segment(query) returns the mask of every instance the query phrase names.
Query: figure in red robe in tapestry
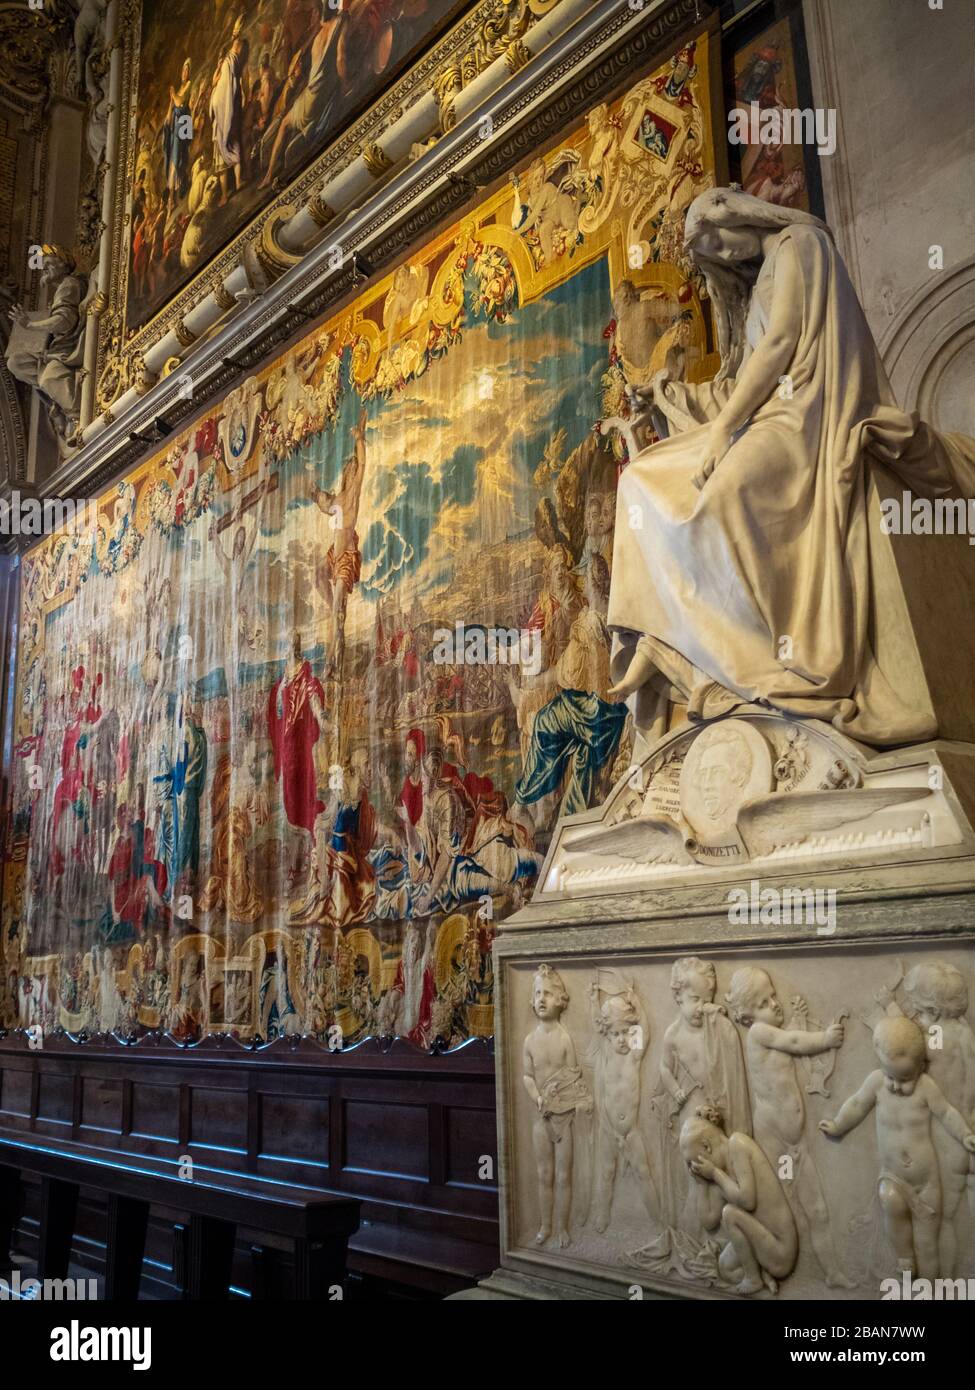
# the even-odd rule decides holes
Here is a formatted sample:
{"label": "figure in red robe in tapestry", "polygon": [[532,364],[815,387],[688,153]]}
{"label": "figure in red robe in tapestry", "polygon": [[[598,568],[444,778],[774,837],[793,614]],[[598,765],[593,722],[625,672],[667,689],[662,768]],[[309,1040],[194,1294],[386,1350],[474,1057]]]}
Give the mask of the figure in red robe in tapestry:
{"label": "figure in red robe in tapestry", "polygon": [[323,687],[302,655],[300,634],[295,632],[292,665],[273,686],[268,703],[268,728],[273,751],[275,779],[281,782],[286,816],[290,824],[313,833],[316,818],[325,805],[317,797],[314,748],[325,720],[325,696]]}
{"label": "figure in red robe in tapestry", "polygon": [[139,804],[134,819],[125,803],[117,811],[117,834],[108,866],[107,874],[111,890],[111,900],[104,913],[100,925],[102,938],[109,943],[129,941],[136,936],[142,936],[147,925],[154,923],[169,925],[169,913],[163,898],[167,888],[167,871],[165,865],[155,857],[154,837],[144,821],[144,809]]}
{"label": "figure in red robe in tapestry", "polygon": [[405,771],[404,781],[397,804],[397,810],[401,819],[408,819],[410,824],[414,826],[418,823],[423,807],[423,797],[421,773],[421,764],[426,748],[425,736],[422,730],[414,728],[408,732],[404,755]]}
{"label": "figure in red robe in tapestry", "polygon": [[[91,778],[87,763],[83,758],[91,736],[82,730],[83,725],[95,726],[103,713],[98,697],[103,678],[99,672],[91,688],[91,697],[86,707],[81,705],[85,668],[80,666],[71,673],[72,685],[70,700],[69,719],[64,732],[60,757],[60,779],[55,789],[48,840],[53,847],[49,863],[52,875],[56,877],[64,872],[70,857],[77,859],[81,851],[80,836],[87,835],[90,825]],[[59,826],[67,811],[73,812],[67,821],[59,839]],[[63,696],[58,705],[63,710]]]}
{"label": "figure in red robe in tapestry", "polygon": [[[466,769],[462,775],[457,765],[444,761],[440,774],[441,778],[455,789],[460,799],[465,818],[464,849],[474,843],[478,827],[485,818],[507,814],[506,798],[495,788],[491,779]],[[397,805],[397,814],[404,825],[408,844],[410,840],[409,827],[418,825],[423,809],[423,794],[421,766],[427,747],[426,737],[422,730],[416,728],[409,730],[405,750],[405,775]],[[463,753],[458,735],[448,737],[448,742]]]}

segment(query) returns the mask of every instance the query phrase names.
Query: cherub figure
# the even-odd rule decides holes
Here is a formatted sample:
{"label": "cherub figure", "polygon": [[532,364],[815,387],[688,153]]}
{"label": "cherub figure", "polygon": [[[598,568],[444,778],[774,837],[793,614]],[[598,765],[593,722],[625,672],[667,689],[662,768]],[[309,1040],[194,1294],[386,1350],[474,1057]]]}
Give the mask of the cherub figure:
{"label": "cherub figure", "polygon": [[740,1132],[725,1135],[720,1111],[713,1107],[700,1107],[682,1125],[679,1149],[693,1176],[716,1187],[724,1201],[720,1217],[721,1232],[728,1240],[718,1260],[718,1270],[739,1294],[753,1294],[765,1287],[773,1294],[778,1291],[778,1281],[791,1274],[798,1255],[798,1234],[792,1211],[773,1168],[755,1140]]}
{"label": "cherub figure", "polygon": [[[917,1023],[925,1037],[929,1074],[950,1104],[970,1119],[975,1113],[975,1033],[965,1016],[968,1008],[968,988],[961,972],[945,962],[936,961],[914,965],[903,979],[903,1010],[894,997],[895,986],[882,988],[875,996],[890,1015],[905,1014]],[[932,1134],[941,1177],[943,1211],[939,1248],[939,1264],[942,1277],[953,1277],[957,1255],[957,1240],[954,1223],[967,1181],[971,1192],[973,1188],[972,1163],[968,1154],[939,1125]]]}
{"label": "cherub figure", "polygon": [[415,324],[428,303],[427,292],[429,281],[429,267],[419,264],[403,264],[394,272],[391,286],[384,305],[383,324],[387,334],[386,351],[391,353],[397,329],[404,320],[408,320],[411,325]]}
{"label": "cherub figure", "polygon": [[925,1069],[927,1059],[924,1035],[916,1023],[904,1016],[884,1017],[874,1026],[873,1041],[880,1067],[868,1076],[858,1091],[845,1102],[833,1119],[820,1122],[820,1129],[830,1138],[840,1139],[858,1125],[875,1109],[880,1165],[878,1192],[886,1231],[900,1265],[923,1279],[939,1278],[939,1242],[943,1205],[938,1160],[932,1135],[931,1116],[964,1151],[975,1154],[975,1136],[962,1114],[950,1103]]}
{"label": "cherub figure", "polygon": [[292,354],[271,376],[265,389],[265,401],[267,409],[290,444],[298,443],[318,413],[318,405],[314,391],[303,369],[306,365],[304,359],[300,364],[296,355]]}
{"label": "cherub figure", "polygon": [[597,1034],[594,1067],[594,1098],[597,1117],[594,1205],[594,1225],[601,1233],[608,1228],[618,1166],[630,1167],[639,1183],[641,1195],[651,1221],[659,1219],[659,1202],[639,1121],[641,1068],[649,1042],[649,1025],[642,1002],[631,983],[616,982],[615,972],[607,972],[615,977],[610,990],[594,981],[590,988],[591,1019]]}
{"label": "cherub figure", "polygon": [[672,966],[670,986],[678,1009],[678,1016],[665,1031],[661,1064],[661,1081],[679,1111],[685,1108],[691,1095],[696,1092],[696,1106],[705,1103],[719,1107],[728,1117],[733,1129],[749,1133],[751,1126],[746,1076],[739,1038],[723,1007],[714,1002],[717,985],[714,964],[696,957],[682,957]]}
{"label": "cherub figure", "polygon": [[664,1146],[665,1164],[670,1175],[669,1203],[671,1220],[699,1239],[703,1234],[700,1184],[691,1183],[683,1200],[686,1177],[682,1178],[676,1145],[683,1122],[703,1104],[720,1109],[732,1132],[751,1133],[751,1114],[744,1061],[739,1036],[723,1007],[714,1002],[717,986],[714,963],[692,956],[679,958],[672,967],[670,985],[679,1013],[664,1034],[660,1068],[660,1091],[671,1105],[664,1124],[672,1140]]}
{"label": "cherub figure", "polygon": [[605,191],[612,182],[618,159],[618,131],[610,119],[607,105],[603,103],[593,108],[586,117],[590,140],[589,152],[587,159],[587,172],[594,182],[598,180],[601,188]]}
{"label": "cherub figure", "polygon": [[561,1019],[570,1000],[561,976],[547,964],[540,965],[533,981],[532,1010],[538,1021],[525,1040],[523,1052],[524,1086],[538,1113],[533,1120],[532,1137],[537,1167],[540,1222],[535,1244],[543,1244],[552,1233],[553,1219],[560,1249],[569,1245],[571,1238],[568,1231],[572,1189],[573,1141],[572,1123],[577,1109],[591,1112],[592,1102],[578,1066],[573,1042]]}
{"label": "cherub figure", "polygon": [[511,181],[516,191],[512,227],[522,235],[534,230],[538,236],[543,264],[550,264],[554,256],[557,239],[562,235],[567,250],[575,245],[578,234],[579,210],[575,194],[571,190],[572,176],[563,176],[559,182],[553,181],[546,169],[544,158],[539,157],[530,164],[526,172],[524,196],[522,194],[518,175],[511,175]]}
{"label": "cherub figure", "polygon": [[[734,1019],[747,1029],[746,1056],[749,1083],[753,1104],[754,1136],[775,1170],[784,1156],[792,1160],[792,1180],[787,1189],[809,1223],[811,1244],[829,1287],[853,1288],[855,1284],[842,1272],[834,1246],[828,1210],[820,1177],[804,1135],[806,1116],[805,1103],[796,1072],[795,1059],[817,1055],[841,1046],[845,1036],[842,1022],[836,1020],[820,1032],[784,1027],[784,1012],[768,973],[760,968],[748,966],[735,971],[726,999]],[[795,999],[792,1007],[801,1018],[806,1012],[805,1000]]]}

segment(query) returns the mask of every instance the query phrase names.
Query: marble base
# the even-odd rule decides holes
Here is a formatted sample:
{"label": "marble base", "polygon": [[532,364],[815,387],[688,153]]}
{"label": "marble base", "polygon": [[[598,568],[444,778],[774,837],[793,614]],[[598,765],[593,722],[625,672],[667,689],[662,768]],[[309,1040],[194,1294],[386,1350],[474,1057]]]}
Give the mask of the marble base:
{"label": "marble base", "polygon": [[[863,765],[906,785],[908,770],[941,765],[939,832],[857,852],[856,844],[785,863],[748,861],[715,869],[695,863],[638,881],[618,876],[566,891],[550,875],[529,906],[504,923],[495,945],[502,1265],[470,1298],[880,1299],[906,1267],[915,1278],[975,1278],[975,1160],[962,1143],[975,1120],[975,1041],[967,995],[975,979],[975,838],[970,811],[975,748],[937,742],[924,748],[863,757]],[[822,1131],[859,1091],[863,1116],[856,1124],[845,1109],[842,1136]],[[824,908],[822,915],[782,912],[789,889]],[[546,868],[558,863],[572,827],[560,824]],[[729,913],[735,890],[745,890],[745,915]],[[607,808],[581,819],[605,825]],[[902,1052],[907,1072],[894,1077]]]}

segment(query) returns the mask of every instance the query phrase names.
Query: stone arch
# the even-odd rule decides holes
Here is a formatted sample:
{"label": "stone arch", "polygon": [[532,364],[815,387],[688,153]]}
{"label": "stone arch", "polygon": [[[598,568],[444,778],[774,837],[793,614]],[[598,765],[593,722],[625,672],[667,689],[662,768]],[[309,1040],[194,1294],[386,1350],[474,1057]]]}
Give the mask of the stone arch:
{"label": "stone arch", "polygon": [[917,410],[924,419],[940,430],[955,430],[975,435],[975,396],[971,384],[975,376],[975,254],[918,288],[889,326],[879,347],[899,405],[910,411]]}

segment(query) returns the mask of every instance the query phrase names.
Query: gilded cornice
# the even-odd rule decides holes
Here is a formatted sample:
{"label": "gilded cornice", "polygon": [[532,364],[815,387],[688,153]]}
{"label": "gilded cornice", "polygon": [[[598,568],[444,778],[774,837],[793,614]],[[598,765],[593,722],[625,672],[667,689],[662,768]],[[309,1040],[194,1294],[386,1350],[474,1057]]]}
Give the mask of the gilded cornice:
{"label": "gilded cornice", "polygon": [[[361,276],[351,261],[355,254],[374,272],[387,265],[462,207],[474,186],[487,186],[535,149],[556,136],[584,110],[619,85],[634,68],[655,60],[708,13],[708,0],[649,0],[644,12],[634,11],[625,0],[606,0],[592,7],[572,29],[509,79],[500,90],[414,162],[396,171],[357,210],[328,220],[329,235],[289,263],[266,223],[288,206],[279,202],[258,220],[265,249],[267,287],[229,320],[183,357],[171,357],[158,371],[159,381],[64,464],[55,477],[60,490],[81,496],[98,489],[139,457],[144,447],[131,438],[150,430],[160,416],[175,431],[209,400],[218,398],[308,324],[354,291]],[[124,388],[136,385],[136,371],[116,337],[112,357],[120,374],[104,397],[116,401]],[[197,303],[223,282],[211,269],[204,292],[197,286]],[[190,374],[195,385],[192,400],[182,397],[177,382]],[[343,250],[342,264],[336,267],[330,253],[339,242]],[[488,116],[493,132],[485,139],[482,126]],[[332,210],[318,205],[317,212],[325,222]],[[166,324],[168,333],[184,320],[174,318]]]}

